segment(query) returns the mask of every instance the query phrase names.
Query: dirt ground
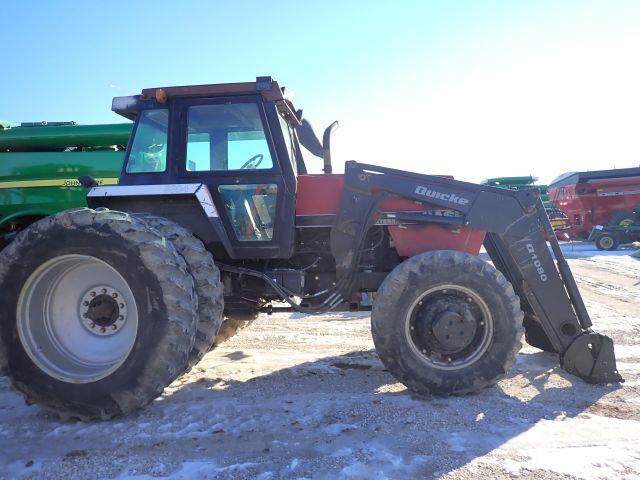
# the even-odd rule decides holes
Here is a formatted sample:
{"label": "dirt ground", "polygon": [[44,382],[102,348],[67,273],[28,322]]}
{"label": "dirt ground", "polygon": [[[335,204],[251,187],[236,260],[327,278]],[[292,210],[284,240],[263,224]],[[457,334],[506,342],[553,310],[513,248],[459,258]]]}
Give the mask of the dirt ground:
{"label": "dirt ground", "polygon": [[251,326],[210,354],[190,373],[173,384],[162,397],[140,412],[109,422],[60,422],[34,406],[26,406],[18,395],[10,391],[7,378],[0,378],[0,478],[95,479],[205,478],[310,479],[505,478],[640,478],[640,261],[629,257],[630,250],[603,255],[586,245],[564,246],[597,330],[614,338],[619,370],[627,381],[622,385],[599,386],[589,385],[559,370],[556,356],[525,345],[514,368],[496,387],[465,397],[424,399],[414,395],[384,370],[372,347],[368,314],[336,314],[314,317],[295,314],[262,316]]}

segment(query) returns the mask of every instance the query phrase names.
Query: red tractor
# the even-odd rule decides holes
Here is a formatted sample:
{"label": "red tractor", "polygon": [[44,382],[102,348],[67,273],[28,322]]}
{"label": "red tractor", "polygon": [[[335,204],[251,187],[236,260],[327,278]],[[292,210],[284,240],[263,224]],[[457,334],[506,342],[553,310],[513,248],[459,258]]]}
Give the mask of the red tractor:
{"label": "red tractor", "polygon": [[[611,339],[592,331],[588,314],[536,190],[513,191],[348,161],[343,174],[332,174],[330,146],[333,124],[319,139],[285,90],[269,77],[259,77],[256,82],[145,89],[140,95],[113,99],[113,110],[135,122],[118,186],[101,187],[84,177],[89,208],[67,211],[42,220],[20,233],[0,255],[0,365],[27,399],[67,417],[108,418],[127,413],[151,401],[209,350],[224,317],[241,320],[278,309],[318,314],[336,309],[362,308],[362,294],[376,292],[372,310],[372,336],[382,362],[397,379],[421,394],[464,394],[493,385],[514,364],[524,328],[529,343],[559,353],[562,368],[590,382],[620,382]],[[300,145],[324,160],[324,175],[308,175]],[[483,244],[494,265],[477,257]]]}

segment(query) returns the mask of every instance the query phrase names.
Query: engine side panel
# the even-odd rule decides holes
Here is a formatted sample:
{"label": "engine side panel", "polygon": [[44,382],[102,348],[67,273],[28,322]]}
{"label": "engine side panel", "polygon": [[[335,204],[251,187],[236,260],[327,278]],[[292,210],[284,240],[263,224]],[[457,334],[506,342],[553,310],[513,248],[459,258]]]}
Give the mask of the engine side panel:
{"label": "engine side panel", "polygon": [[410,225],[401,227],[397,226],[389,226],[389,231],[398,255],[402,257],[410,257],[430,250],[456,250],[477,256],[485,238],[485,231],[465,227],[456,229],[450,227],[438,225]]}
{"label": "engine side panel", "polygon": [[[389,231],[395,248],[399,256],[406,257],[429,251],[442,249],[457,250],[474,255],[478,254],[484,240],[485,232],[481,230],[464,227],[440,225],[424,225],[408,224],[406,225],[389,225]],[[296,212],[298,216],[311,216],[334,215],[339,211],[344,185],[344,176],[340,174],[322,174],[318,175],[298,175],[297,203]],[[402,198],[390,198],[383,201],[380,206],[381,212],[431,212],[444,215],[456,213],[452,210],[448,210],[424,203]]]}
{"label": "engine side panel", "polygon": [[298,175],[297,180],[296,207],[296,215],[323,215],[334,214],[339,210],[344,183],[344,174],[309,174],[307,175]]}

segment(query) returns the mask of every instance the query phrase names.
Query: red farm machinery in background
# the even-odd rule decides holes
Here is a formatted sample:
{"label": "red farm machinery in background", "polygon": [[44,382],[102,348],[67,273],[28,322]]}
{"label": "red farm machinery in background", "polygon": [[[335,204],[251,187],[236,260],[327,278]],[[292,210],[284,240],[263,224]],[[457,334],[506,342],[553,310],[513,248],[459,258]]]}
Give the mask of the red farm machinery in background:
{"label": "red farm machinery in background", "polygon": [[626,225],[634,222],[634,211],[640,204],[640,167],[631,168],[572,173],[568,173],[559,177],[549,185],[549,200],[568,217],[570,227],[564,231],[571,237],[586,238],[595,225]]}

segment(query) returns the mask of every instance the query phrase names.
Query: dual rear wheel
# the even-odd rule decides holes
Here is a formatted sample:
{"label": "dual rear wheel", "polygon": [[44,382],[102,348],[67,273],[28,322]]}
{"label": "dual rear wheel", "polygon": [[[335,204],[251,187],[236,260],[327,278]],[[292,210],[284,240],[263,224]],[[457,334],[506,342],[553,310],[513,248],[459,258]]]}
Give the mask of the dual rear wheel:
{"label": "dual rear wheel", "polygon": [[217,267],[201,242],[177,224],[159,217],[141,216],[106,210],[79,209],[43,219],[21,233],[0,255],[0,287],[5,294],[0,297],[0,336],[1,366],[11,376],[14,386],[25,395],[28,402],[37,403],[65,417],[105,419],[130,412],[152,401],[175,379],[194,365],[210,349],[222,321],[222,288]]}

